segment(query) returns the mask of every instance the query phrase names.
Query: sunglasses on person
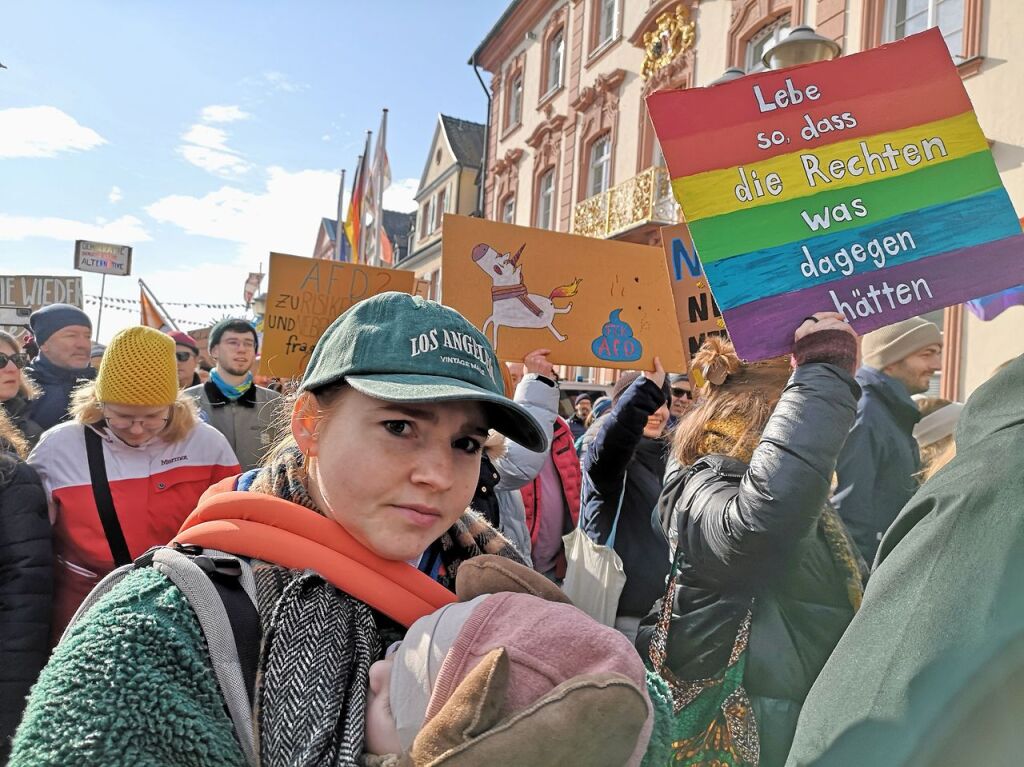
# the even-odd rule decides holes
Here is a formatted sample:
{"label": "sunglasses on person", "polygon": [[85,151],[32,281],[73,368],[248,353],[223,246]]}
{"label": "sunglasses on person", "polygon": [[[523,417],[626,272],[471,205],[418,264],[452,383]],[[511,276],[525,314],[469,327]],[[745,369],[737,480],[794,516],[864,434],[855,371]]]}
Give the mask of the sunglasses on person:
{"label": "sunglasses on person", "polygon": [[0,353],[0,369],[6,368],[8,362],[12,362],[16,367],[20,369],[25,367],[30,362],[29,357],[26,353],[6,354]]}
{"label": "sunglasses on person", "polygon": [[192,352],[188,351],[176,351],[175,356],[178,362],[185,362],[194,357]]}
{"label": "sunglasses on person", "polygon": [[671,387],[671,396],[675,398],[679,398],[692,399],[692,392],[686,389]]}

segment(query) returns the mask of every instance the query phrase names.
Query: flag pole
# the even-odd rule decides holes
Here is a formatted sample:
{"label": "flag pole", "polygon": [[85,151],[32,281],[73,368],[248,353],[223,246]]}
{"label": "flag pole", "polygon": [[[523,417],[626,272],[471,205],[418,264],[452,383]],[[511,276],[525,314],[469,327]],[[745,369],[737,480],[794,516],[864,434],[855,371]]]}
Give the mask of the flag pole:
{"label": "flag pole", "polygon": [[386,153],[386,126],[388,109],[384,107],[378,142],[380,146],[382,156],[377,164],[377,182],[375,186],[375,190],[377,197],[376,205],[375,238],[375,254],[376,266],[383,265],[382,256],[381,237],[383,233],[383,201],[384,169],[384,157]]}
{"label": "flag pole", "polygon": [[[367,259],[368,255],[366,252],[366,232],[364,212],[364,207],[361,203],[359,214],[359,249],[361,262],[369,264]],[[364,155],[364,162],[370,162],[369,156],[372,131],[367,130],[366,148]]]}
{"label": "flag pole", "polygon": [[96,327],[96,343],[99,343],[100,331],[105,291],[105,283],[106,275],[105,271],[102,275],[101,284],[101,289],[98,313]]}
{"label": "flag pole", "polygon": [[155,296],[152,291],[140,277],[138,281],[141,288],[146,291],[151,300],[155,303],[167,321],[175,331],[180,330],[174,320]]}
{"label": "flag pole", "polygon": [[342,259],[342,243],[345,236],[344,221],[342,216],[343,212],[343,195],[345,184],[346,169],[342,168],[341,172],[338,198],[335,249],[334,260],[340,262]]}

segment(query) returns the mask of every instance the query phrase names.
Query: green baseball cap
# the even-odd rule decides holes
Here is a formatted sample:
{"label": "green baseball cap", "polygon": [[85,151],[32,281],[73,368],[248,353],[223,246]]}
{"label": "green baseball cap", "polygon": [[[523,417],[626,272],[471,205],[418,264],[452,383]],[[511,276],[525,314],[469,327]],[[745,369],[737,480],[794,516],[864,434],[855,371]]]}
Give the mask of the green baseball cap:
{"label": "green baseball cap", "polygon": [[457,311],[435,302],[398,292],[385,292],[361,301],[339,316],[328,328],[316,344],[298,390],[313,391],[342,380],[363,394],[384,401],[413,403],[459,401],[476,401],[482,404],[489,421],[488,425],[522,446],[539,453],[548,447],[548,437],[538,421],[524,408],[506,397],[498,361],[487,338]]}

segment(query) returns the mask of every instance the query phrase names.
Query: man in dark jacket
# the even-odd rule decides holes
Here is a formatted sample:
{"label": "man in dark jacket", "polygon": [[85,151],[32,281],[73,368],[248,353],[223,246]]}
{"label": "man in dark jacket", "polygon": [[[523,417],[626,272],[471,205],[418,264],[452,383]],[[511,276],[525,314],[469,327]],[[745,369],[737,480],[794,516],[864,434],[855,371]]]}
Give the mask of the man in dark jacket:
{"label": "man in dark jacket", "polygon": [[0,437],[0,764],[6,763],[12,737],[19,721],[30,689],[47,660],[49,644],[51,603],[53,591],[51,534],[46,497],[36,472],[13,453],[9,444]]}
{"label": "man in dark jacket", "polygon": [[581,393],[574,399],[574,412],[567,422],[572,434],[572,437],[574,441],[583,435],[586,430],[586,421],[592,410],[592,400],[590,395],[586,393]]}
{"label": "man in dark jacket", "polygon": [[856,420],[838,460],[837,468],[838,484],[832,500],[868,564],[872,564],[880,539],[918,487],[915,476],[920,469],[919,451],[912,429],[922,416],[910,395],[927,391],[931,376],[941,368],[942,338],[935,324],[919,318],[912,318],[867,334],[862,339],[863,364],[856,376],[862,390]]}
{"label": "man in dark jacket", "polygon": [[639,620],[647,614],[655,601],[663,595],[671,560],[667,540],[655,522],[654,515],[665,471],[667,446],[662,437],[669,418],[667,403],[670,397],[664,371],[656,358],[654,372],[623,375],[616,384],[611,412],[605,417],[584,459],[583,472],[583,528],[592,539],[605,545],[615,524],[616,532],[613,548],[622,560],[626,581],[619,602],[616,626],[631,639],[635,638]]}
{"label": "man in dark jacket", "polygon": [[94,380],[97,371],[90,364],[92,326],[90,318],[80,309],[69,304],[52,304],[38,310],[30,316],[30,324],[39,353],[25,371],[42,391],[41,395],[32,401],[29,417],[45,430],[67,419],[71,392],[84,380]]}

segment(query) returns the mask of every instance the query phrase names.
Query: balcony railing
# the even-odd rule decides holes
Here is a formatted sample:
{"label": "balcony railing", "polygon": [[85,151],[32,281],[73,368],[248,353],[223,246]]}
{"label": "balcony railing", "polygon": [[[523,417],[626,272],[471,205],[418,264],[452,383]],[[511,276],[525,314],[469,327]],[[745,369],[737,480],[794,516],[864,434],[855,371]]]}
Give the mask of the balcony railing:
{"label": "balcony railing", "polygon": [[602,193],[583,200],[575,206],[572,229],[573,233],[591,237],[608,238],[647,223],[662,225],[678,223],[681,219],[680,211],[672,195],[671,181],[666,168],[654,166]]}

